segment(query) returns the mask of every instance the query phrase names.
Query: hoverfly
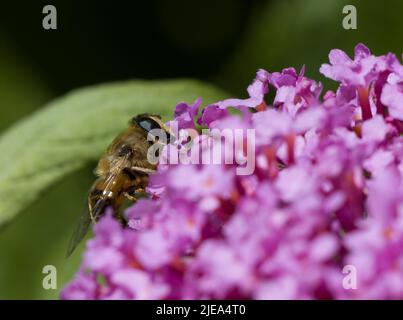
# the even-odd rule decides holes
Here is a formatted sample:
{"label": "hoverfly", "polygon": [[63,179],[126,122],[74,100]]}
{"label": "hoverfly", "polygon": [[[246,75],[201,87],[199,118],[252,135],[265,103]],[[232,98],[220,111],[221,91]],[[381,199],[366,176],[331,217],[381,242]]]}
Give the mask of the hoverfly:
{"label": "hoverfly", "polygon": [[[156,170],[156,165],[149,162],[147,156],[149,147],[154,144],[166,144],[175,139],[168,128],[162,121],[159,115],[142,114],[132,118],[127,129],[115,138],[99,161],[95,171],[97,178],[89,192],[87,203],[87,209],[81,217],[68,247],[67,256],[71,254],[79,243],[84,237],[88,231],[91,224],[95,224],[104,213],[108,207],[112,208],[117,219],[125,220],[117,214],[125,199],[135,202],[137,197],[143,193],[148,182],[148,176]],[[161,130],[166,134],[153,135],[153,132],[161,132]],[[165,141],[159,137],[166,137]]]}

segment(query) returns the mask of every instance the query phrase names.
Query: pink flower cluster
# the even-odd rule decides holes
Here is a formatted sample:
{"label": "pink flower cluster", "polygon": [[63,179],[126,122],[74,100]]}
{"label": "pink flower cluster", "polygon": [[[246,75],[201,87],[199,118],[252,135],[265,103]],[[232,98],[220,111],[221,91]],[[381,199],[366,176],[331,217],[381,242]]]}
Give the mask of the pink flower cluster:
{"label": "pink flower cluster", "polygon": [[[236,162],[229,164],[162,165],[151,179],[149,188],[150,198],[140,200],[126,211],[130,228],[123,228],[108,213],[95,227],[95,237],[88,242],[80,270],[62,292],[63,299],[369,299],[403,299],[403,66],[392,53],[376,57],[364,45],[358,44],[353,60],[340,50],[332,50],[329,55],[330,64],[321,65],[320,73],[340,83],[336,92],[328,91],[321,97],[322,85],[289,68],[272,73],[259,69],[256,79],[248,88],[249,98],[224,100],[200,109],[200,99],[192,105],[181,103],[176,107],[175,117],[182,132],[190,128],[255,129],[256,167],[252,175],[236,175]],[[184,152],[194,148],[211,148],[210,137],[200,134]],[[244,146],[233,153],[233,157],[244,157]],[[275,90],[273,102],[267,103],[269,90]],[[355,271],[350,274],[342,273],[346,266]],[[351,286],[346,285],[346,277],[354,277]],[[179,138],[176,143],[182,146],[187,142]]]}

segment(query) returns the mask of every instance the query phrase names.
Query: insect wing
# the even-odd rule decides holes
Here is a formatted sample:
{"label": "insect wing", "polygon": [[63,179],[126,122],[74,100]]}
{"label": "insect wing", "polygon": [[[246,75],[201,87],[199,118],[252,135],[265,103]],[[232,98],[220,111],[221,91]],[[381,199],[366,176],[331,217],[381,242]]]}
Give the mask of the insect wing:
{"label": "insect wing", "polygon": [[90,228],[92,220],[86,205],[85,208],[80,216],[76,226],[76,228],[70,240],[69,245],[67,251],[66,257],[68,257],[73,253],[75,249],[85,236]]}

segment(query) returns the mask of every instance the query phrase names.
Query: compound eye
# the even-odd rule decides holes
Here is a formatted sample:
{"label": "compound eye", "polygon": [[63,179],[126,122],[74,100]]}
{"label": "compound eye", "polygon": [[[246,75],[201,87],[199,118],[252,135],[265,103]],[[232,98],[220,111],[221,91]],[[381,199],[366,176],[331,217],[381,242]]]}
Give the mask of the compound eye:
{"label": "compound eye", "polygon": [[[149,133],[154,130],[159,130],[152,132],[155,141],[159,141],[159,142],[164,144],[168,144],[175,141],[177,139],[163,128],[160,123],[159,123],[152,118],[149,117],[149,116],[142,115],[135,117],[132,119],[132,123],[134,123],[144,130],[145,132]],[[153,116],[159,119],[161,118],[158,116]]]}
{"label": "compound eye", "polygon": [[149,118],[145,118],[139,117],[140,118],[135,118],[134,120],[141,128],[147,132],[149,132],[152,130],[157,129],[161,129],[160,125],[155,121]]}

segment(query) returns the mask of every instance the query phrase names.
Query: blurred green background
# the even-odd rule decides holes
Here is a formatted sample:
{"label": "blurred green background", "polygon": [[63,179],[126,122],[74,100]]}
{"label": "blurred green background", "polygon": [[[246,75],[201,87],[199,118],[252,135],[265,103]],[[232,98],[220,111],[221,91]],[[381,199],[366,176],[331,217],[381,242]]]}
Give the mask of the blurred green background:
{"label": "blurred green background", "polygon": [[[210,82],[240,97],[245,96],[245,90],[258,68],[276,71],[289,66],[300,68],[305,63],[307,75],[323,82],[326,88],[334,88],[334,84],[322,78],[318,71],[320,64],[326,62],[330,48],[341,48],[351,54],[355,43],[364,42],[376,55],[391,51],[401,57],[403,49],[403,0],[374,0],[273,0],[269,1],[231,0],[190,0],[114,1],[67,1],[53,1],[58,13],[58,30],[47,31],[42,28],[42,9],[48,1],[16,1],[0,4],[0,134],[17,121],[40,108],[47,102],[75,88],[105,82],[127,79],[197,78]],[[87,191],[93,180],[92,169],[95,163],[57,183],[33,205],[10,224],[0,230],[0,299],[57,299],[62,286],[73,276],[79,265],[83,244],[70,259],[64,258],[68,241],[78,216],[81,212]],[[58,273],[58,290],[43,290],[42,285],[42,267],[49,264],[56,265]],[[357,7],[358,30],[344,30],[342,9],[348,3]]]}

